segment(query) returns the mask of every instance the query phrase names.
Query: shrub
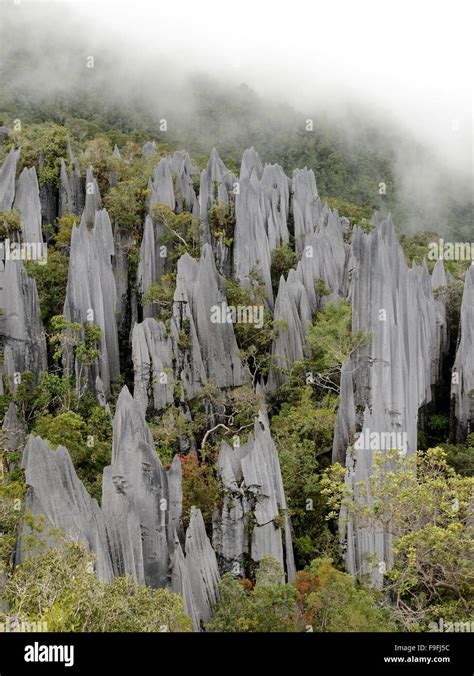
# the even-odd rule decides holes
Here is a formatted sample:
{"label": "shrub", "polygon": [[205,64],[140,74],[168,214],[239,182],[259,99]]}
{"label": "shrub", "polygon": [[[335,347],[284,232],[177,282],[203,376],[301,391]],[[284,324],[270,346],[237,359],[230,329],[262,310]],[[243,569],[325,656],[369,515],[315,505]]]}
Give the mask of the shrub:
{"label": "shrub", "polygon": [[279,563],[271,557],[264,557],[257,568],[256,583],[252,589],[233,578],[229,573],[225,574],[219,586],[219,599],[212,622],[207,625],[206,629],[211,632],[294,632],[300,630],[297,602],[297,592],[294,586],[284,583],[284,572]]}

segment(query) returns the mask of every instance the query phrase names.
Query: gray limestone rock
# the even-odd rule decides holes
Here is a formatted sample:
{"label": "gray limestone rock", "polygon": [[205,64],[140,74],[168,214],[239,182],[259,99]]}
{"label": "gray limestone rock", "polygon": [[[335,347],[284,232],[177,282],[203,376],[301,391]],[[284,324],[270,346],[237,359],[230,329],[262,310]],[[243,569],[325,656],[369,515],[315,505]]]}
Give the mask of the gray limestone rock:
{"label": "gray limestone rock", "polygon": [[147,317],[143,322],[134,324],[132,336],[132,359],[134,367],[134,398],[144,415],[150,407],[152,411],[159,411],[173,403],[175,382],[173,370],[174,341],[163,323]]}
{"label": "gray limestone rock", "polygon": [[68,212],[78,216],[81,216],[85,203],[85,193],[83,180],[81,178],[80,163],[74,155],[69,145],[68,148],[68,163],[71,168],[69,172],[65,159],[61,159],[60,179],[61,183],[59,197],[59,216],[65,216]]}
{"label": "gray limestone rock", "polygon": [[175,207],[175,199],[171,163],[170,158],[161,158],[153,172],[152,178],[149,184],[149,188],[151,193],[150,204],[150,209],[157,203],[164,204],[174,211]]}
{"label": "gray limestone rock", "polygon": [[[204,245],[199,263],[185,253],[178,261],[177,281],[174,299],[173,320],[179,333],[184,331],[188,346],[186,351],[190,356],[181,378],[190,398],[204,378],[220,388],[235,387],[243,383],[243,373],[232,323],[225,320],[226,297],[223,291],[225,283],[217,271],[210,246]],[[219,319],[224,321],[213,321],[213,317]]]}
{"label": "gray limestone rock", "polygon": [[315,177],[313,171],[305,168],[303,170],[297,169],[293,171],[292,186],[292,205],[294,220],[294,231],[296,251],[302,252],[304,240],[305,236],[313,232],[321,214],[321,206],[317,191]]}
{"label": "gray limestone rock", "polygon": [[35,167],[28,169],[23,169],[16,186],[14,208],[19,210],[21,214],[22,236],[22,240],[29,243],[43,243],[42,229],[41,204],[39,194],[39,189]]}
{"label": "gray limestone rock", "polygon": [[282,169],[279,165],[266,164],[263,170],[261,181],[261,185],[263,196],[263,205],[265,226],[268,238],[269,244],[271,250],[289,242],[288,220],[290,181]]}
{"label": "gray limestone rock", "polygon": [[144,145],[142,149],[143,154],[146,158],[151,157],[156,154],[156,142],[154,141],[150,141],[145,144]]}
{"label": "gray limestone rock", "polygon": [[[2,426],[2,430],[0,435],[1,441],[1,446],[8,451],[13,452],[21,452],[25,444],[26,434],[27,430],[24,424],[19,418],[16,404],[11,402],[5,415]],[[15,462],[10,462],[9,467],[10,472],[15,466]]]}
{"label": "gray limestone rock", "polygon": [[101,197],[98,184],[93,174],[92,166],[89,166],[86,173],[85,194],[85,201],[84,208],[81,219],[81,225],[83,224],[87,227],[93,226],[96,214],[96,213],[101,207]]}
{"label": "gray limestone rock", "polygon": [[[60,445],[56,451],[52,451],[49,445],[39,437],[31,436],[23,454],[22,466],[25,471],[25,479],[29,489],[29,498],[27,506],[35,516],[45,515],[48,525],[64,532],[67,537],[81,540],[96,556],[96,573],[101,580],[110,581],[113,574],[110,556],[107,544],[108,540],[107,530],[102,512],[96,501],[90,497],[76,473],[67,449]],[[24,524],[20,544],[16,550],[16,564],[20,563],[28,555],[23,546],[28,528]]]}
{"label": "gray limestone rock", "polygon": [[298,278],[297,274],[293,269],[289,272],[287,280],[281,277],[275,306],[274,321],[281,322],[277,329],[277,333],[272,342],[272,363],[268,384],[268,390],[273,390],[287,380],[286,372],[291,366],[294,361],[303,359],[305,342],[308,326],[311,321],[311,313],[308,295],[304,286]]}
{"label": "gray limestone rock", "polygon": [[[357,430],[378,434],[381,439],[386,435],[401,435],[405,452],[414,453],[417,449],[417,421],[419,408],[431,400],[431,389],[436,379],[439,354],[441,348],[439,319],[443,312],[433,295],[432,282],[425,266],[408,268],[390,219],[384,221],[368,235],[356,228],[353,236],[350,260],[353,332],[361,331],[371,339],[353,354],[342,384],[340,407],[334,445],[334,458],[341,458],[343,442],[350,439],[355,419]],[[381,579],[377,569],[368,569],[367,556],[375,554],[376,560],[390,566],[390,537],[385,533],[374,533],[350,523],[344,534],[346,545],[346,559],[349,570],[353,575],[370,574],[375,584],[380,584]],[[349,445],[346,464],[349,469],[349,485],[369,479],[373,457],[373,449],[355,449]],[[356,413],[364,410],[363,420]],[[353,388],[348,372],[352,372]]]}
{"label": "gray limestone rock", "polygon": [[[295,573],[290,522],[287,509],[277,451],[271,436],[267,416],[262,410],[255,420],[254,431],[244,445],[231,448],[225,441],[222,442],[218,462],[218,470],[224,491],[224,505],[221,513],[215,513],[213,521],[213,545],[223,562],[224,567],[234,569],[234,565],[242,566],[244,555],[250,551],[251,558],[257,562],[267,555],[272,555],[286,568],[288,580],[293,580]],[[249,514],[252,514],[253,529],[249,529]],[[283,528],[278,522],[283,516]]]}
{"label": "gray limestone rock", "polygon": [[271,280],[271,251],[265,226],[263,196],[260,183],[255,173],[249,178],[241,179],[239,192],[235,198],[235,205],[236,221],[234,235],[234,278],[247,288],[251,283],[251,273],[259,272],[265,286],[265,295],[269,307],[273,308],[273,294]]}
{"label": "gray limestone rock", "polygon": [[192,506],[189,526],[186,532],[185,548],[187,569],[194,597],[196,610],[201,623],[210,622],[212,609],[216,604],[218,597],[218,586],[220,579],[216,556],[207,536],[203,518],[200,510]]}
{"label": "gray limestone rock", "polygon": [[15,193],[15,184],[16,168],[20,153],[20,149],[16,150],[12,148],[0,169],[0,211],[7,211],[12,209]]}
{"label": "gray limestone rock", "polygon": [[215,203],[220,203],[224,205],[226,209],[230,209],[233,199],[232,192],[237,181],[237,177],[227,168],[220,158],[214,147],[211,152],[206,170],[202,172],[201,176],[199,197],[200,213],[200,237],[201,245],[212,243],[208,220],[208,215],[211,208]]}
{"label": "gray limestone rock", "polygon": [[41,372],[47,370],[46,342],[44,330],[40,315],[39,300],[36,285],[36,281],[28,276],[25,270],[23,261],[10,260],[0,261],[0,305],[2,312],[0,319],[0,333],[3,337],[4,349],[4,364],[6,373],[32,371],[38,378]]}
{"label": "gray limestone rock", "polygon": [[[154,224],[151,217],[147,216],[145,222],[142,241],[140,248],[140,259],[137,272],[137,285],[142,294],[146,292],[151,286],[159,280],[166,270],[167,256],[161,253],[167,253],[165,247],[163,250],[164,242],[164,225],[157,222]],[[143,308],[144,317],[150,317],[157,316],[158,311],[156,305],[152,304],[146,304]]]}
{"label": "gray limestone rock", "polygon": [[[163,587],[169,583],[169,543],[172,537],[169,518],[170,511],[167,475],[155,450],[152,436],[143,416],[128,390],[125,386],[118,398],[113,426],[112,464],[104,474],[103,511],[114,532],[114,552],[122,551],[122,555],[115,562],[117,567],[123,560],[124,572],[134,575],[138,581],[143,580],[148,586]],[[140,527],[131,531],[131,525],[138,523]]]}
{"label": "gray limestone rock", "polygon": [[474,415],[474,266],[472,263],[465,274],[465,282],[460,317],[460,336],[452,376],[451,395],[454,400],[454,412],[456,420],[456,438],[462,442],[473,429]]}
{"label": "gray limestone rock", "polygon": [[106,210],[96,211],[93,230],[89,232],[84,216],[79,227],[73,226],[72,231],[68,280],[64,310],[64,315],[68,321],[77,322],[84,326],[87,321],[91,321],[98,325],[102,332],[100,350],[101,354],[98,361],[98,373],[91,373],[90,387],[94,387],[95,377],[99,375],[103,383],[106,396],[109,392],[111,381],[118,376],[120,371],[116,314],[117,295],[112,261],[114,246],[111,224]]}

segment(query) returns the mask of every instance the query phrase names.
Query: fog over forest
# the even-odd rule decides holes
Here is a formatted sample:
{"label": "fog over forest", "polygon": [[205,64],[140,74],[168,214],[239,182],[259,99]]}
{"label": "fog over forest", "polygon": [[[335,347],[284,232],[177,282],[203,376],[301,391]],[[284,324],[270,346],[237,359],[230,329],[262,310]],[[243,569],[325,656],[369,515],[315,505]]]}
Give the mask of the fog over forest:
{"label": "fog over forest", "polygon": [[[343,148],[342,153],[357,163],[360,148],[388,161],[393,176],[379,175],[397,195],[382,206],[374,195],[374,206],[393,209],[402,227],[414,231],[429,228],[467,234],[466,220],[472,228],[472,76],[469,69],[467,25],[460,25],[455,3],[448,15],[428,2],[417,3],[407,15],[400,4],[391,17],[390,39],[375,2],[367,1],[349,6],[336,2],[327,7],[311,8],[301,0],[292,4],[291,12],[279,3],[271,9],[245,1],[225,12],[215,0],[201,2],[198,13],[191,3],[157,5],[152,2],[15,2],[7,1],[0,4],[0,41],[1,95],[13,108],[26,99],[38,116],[42,105],[57,116],[67,100],[71,110],[78,101],[119,109],[128,123],[167,119],[169,137],[196,153],[208,154],[214,144],[223,153],[239,154],[253,143],[266,161],[280,161],[290,170],[278,141],[282,134],[317,135],[322,129]],[[306,132],[307,120],[313,120],[314,132]],[[94,57],[94,68],[86,68],[88,56]],[[285,45],[274,38],[285,35]]]}

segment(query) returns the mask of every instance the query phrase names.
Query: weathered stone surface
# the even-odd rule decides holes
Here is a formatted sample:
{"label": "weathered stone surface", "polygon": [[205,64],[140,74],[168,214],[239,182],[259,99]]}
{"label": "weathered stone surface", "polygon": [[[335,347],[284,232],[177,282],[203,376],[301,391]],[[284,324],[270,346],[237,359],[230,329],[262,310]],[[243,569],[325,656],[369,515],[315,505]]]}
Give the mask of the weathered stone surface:
{"label": "weathered stone surface", "polygon": [[[31,436],[23,454],[22,466],[25,471],[25,480],[30,489],[26,507],[33,511],[34,516],[45,515],[50,526],[61,530],[71,539],[80,539],[96,556],[96,571],[99,578],[105,581],[111,581],[113,573],[108,547],[108,537],[103,515],[96,501],[90,497],[76,473],[67,449],[60,445],[56,451],[52,451],[48,444],[39,437]],[[23,546],[28,529],[25,525],[16,552],[16,564],[20,563],[28,555]]]}
{"label": "weathered stone surface", "polygon": [[231,195],[238,178],[227,168],[220,158],[214,147],[211,152],[206,170],[202,172],[201,176],[199,197],[200,213],[200,237],[201,245],[212,243],[208,220],[208,214],[213,204],[217,203],[221,203],[228,209],[232,203]]}
{"label": "weathered stone surface", "polygon": [[159,203],[164,204],[173,210],[175,207],[175,199],[170,158],[161,158],[153,172],[152,178],[148,186],[151,193],[150,204],[150,208],[152,208],[154,204]]}
{"label": "weathered stone surface", "polygon": [[282,169],[279,165],[266,164],[263,170],[261,181],[261,185],[263,196],[263,204],[265,225],[270,248],[272,250],[284,244],[289,244],[289,233],[287,223],[289,208],[289,201],[290,181]]}
{"label": "weathered stone surface", "polygon": [[[297,275],[306,289],[309,304],[312,312],[320,308],[327,302],[346,297],[348,292],[347,275],[347,264],[349,249],[343,239],[343,227],[340,220],[335,212],[328,210],[322,215],[320,223],[314,231],[304,237],[304,245],[301,256],[296,269]],[[318,292],[317,285],[322,285],[325,289]]]}
{"label": "weathered stone surface", "polygon": [[93,174],[92,166],[89,166],[86,173],[85,196],[85,201],[84,208],[81,219],[81,225],[84,224],[87,228],[94,224],[96,212],[101,209],[101,197],[98,184]]}
{"label": "weathered stone surface", "polygon": [[65,216],[68,212],[78,216],[81,216],[85,203],[85,197],[84,184],[81,178],[80,164],[68,145],[68,161],[71,168],[69,172],[64,158],[61,161],[60,180],[61,180],[59,199],[59,216]]}
{"label": "weathered stone surface", "polygon": [[342,367],[341,371],[340,394],[340,404],[338,410],[333,442],[332,461],[344,464],[347,448],[352,445],[356,431],[356,414],[354,401],[353,380],[353,365],[350,358]]}
{"label": "weathered stone surface", "polygon": [[193,176],[197,174],[197,170],[194,166],[188,153],[184,151],[176,151],[171,158],[171,171],[175,178],[174,184],[175,207],[178,213],[185,211],[193,212],[197,218],[199,214],[199,207],[193,184]]}
{"label": "weathered stone surface", "polygon": [[[442,360],[443,356],[447,353],[449,346],[448,326],[446,315],[446,304],[440,288],[447,287],[448,281],[442,260],[438,259],[433,270],[431,281],[432,288],[435,295],[436,325],[437,336],[435,342],[435,351],[433,357],[433,374],[434,380],[438,380],[441,376]],[[439,297],[435,294],[437,289],[440,289]]]}
{"label": "weathered stone surface", "polygon": [[459,441],[464,441],[466,434],[472,433],[474,418],[474,266],[472,263],[465,274],[465,280],[460,317],[460,338],[453,368],[451,394],[454,401],[454,412],[456,419],[456,436]]}
{"label": "weathered stone surface", "polygon": [[217,601],[218,587],[220,579],[216,556],[207,536],[201,511],[191,506],[190,522],[186,534],[185,550],[187,568],[193,594],[197,614],[201,623],[209,622],[211,618],[211,610]]}
{"label": "weathered stone surface", "polygon": [[150,406],[153,411],[159,411],[173,403],[175,382],[173,370],[175,345],[177,341],[172,338],[164,324],[148,317],[143,322],[134,324],[132,339],[132,357],[134,368],[134,398],[144,415]]}
{"label": "weathered stone surface", "polygon": [[271,251],[265,226],[263,196],[260,183],[254,172],[250,177],[241,179],[239,183],[240,189],[235,198],[235,205],[236,221],[234,235],[234,278],[247,287],[251,284],[251,274],[258,271],[264,283],[266,299],[269,306],[273,308],[273,294],[271,280]]}
{"label": "weathered stone surface", "polygon": [[181,380],[191,396],[198,383],[202,382],[203,376],[219,388],[233,387],[242,384],[243,373],[232,323],[213,323],[211,319],[213,307],[221,307],[226,301],[224,282],[217,271],[210,246],[204,245],[199,263],[185,253],[178,261],[177,281],[174,299],[173,319],[178,331],[184,331],[188,338],[189,346],[186,350],[191,357],[183,368]]}
{"label": "weathered stone surface", "polygon": [[294,220],[294,231],[296,251],[302,252],[304,243],[305,236],[313,232],[318,221],[321,211],[321,204],[318,196],[314,172],[305,168],[303,170],[297,169],[293,171],[292,186],[292,204]]}
{"label": "weathered stone surface", "polygon": [[289,272],[287,280],[281,277],[275,307],[274,322],[285,322],[280,324],[272,343],[272,365],[267,388],[271,391],[287,380],[287,375],[281,370],[288,370],[295,360],[301,360],[304,356],[304,348],[308,325],[311,321],[311,312],[307,292],[301,281],[297,278],[297,274],[293,269]]}
{"label": "weathered stone surface", "polygon": [[0,169],[0,211],[9,211],[12,207],[15,195],[15,184],[16,168],[20,153],[20,149],[16,150],[12,148]]}
{"label": "weathered stone surface", "polygon": [[2,428],[2,447],[10,451],[21,451],[25,443],[26,433],[25,426],[18,416],[17,405],[13,402],[11,402],[4,417]]}
{"label": "weathered stone surface", "polygon": [[241,162],[240,180],[244,180],[251,177],[252,173],[254,170],[259,180],[262,177],[263,167],[262,163],[258,154],[252,146],[250,149],[246,149],[243,154]]}
{"label": "weathered stone surface", "polygon": [[147,157],[151,157],[156,154],[156,142],[154,141],[149,141],[142,147],[142,151],[144,156]]}
{"label": "weathered stone surface", "polygon": [[41,204],[39,194],[39,189],[35,167],[29,169],[24,168],[17,182],[15,195],[14,208],[19,210],[21,214],[22,236],[22,240],[29,243],[43,243],[42,231]]}
{"label": "weathered stone surface", "polygon": [[[137,281],[138,287],[142,294],[146,292],[151,286],[159,280],[165,271],[166,267],[166,256],[161,255],[162,251],[161,248],[164,244],[164,226],[158,222],[154,224],[150,216],[147,216],[145,222],[142,241],[140,249],[140,259],[137,274]],[[157,306],[153,304],[145,304],[143,307],[143,313],[145,317],[150,317],[157,316]]]}
{"label": "weathered stone surface", "polygon": [[[103,510],[114,534],[114,551],[123,553],[114,560],[117,567],[123,560],[124,573],[129,573],[153,587],[167,587],[169,572],[169,543],[172,537],[169,524],[169,499],[167,475],[154,448],[153,438],[139,409],[126,387],[119,394],[113,426],[112,464],[104,475]],[[140,527],[131,532],[130,526],[138,521]]]}
{"label": "weathered stone surface", "polygon": [[[355,417],[357,429],[380,435],[399,434],[404,441],[405,452],[414,453],[417,449],[417,421],[419,408],[431,400],[431,388],[435,381],[440,347],[440,329],[439,318],[442,314],[433,296],[432,281],[425,266],[408,268],[389,218],[367,236],[357,227],[353,236],[350,262],[353,332],[362,331],[372,339],[353,354],[346,373],[348,379],[343,383],[337,429],[334,445],[334,459],[341,458],[343,440],[349,439]],[[374,554],[378,562],[384,561],[388,569],[390,562],[390,539],[387,534],[372,532],[350,523],[345,534],[347,548],[346,559],[350,573],[355,575],[370,574],[376,585],[382,581],[377,569],[369,568],[367,557]],[[346,462],[351,486],[358,481],[367,481],[375,452],[370,448],[355,450],[349,445]],[[356,417],[356,412],[366,410],[362,420]],[[354,384],[353,390],[348,376],[351,370]]]}
{"label": "weathered stone surface", "polygon": [[[0,333],[3,337],[4,351],[4,362],[5,372],[11,376],[16,372],[32,371],[38,377],[42,371],[47,370],[46,343],[44,330],[40,316],[40,312],[36,281],[27,275],[22,261],[12,260],[0,261],[0,306],[2,310],[0,317]],[[11,379],[10,385],[15,389],[15,385]]]}
{"label": "weathered stone surface", "polygon": [[115,317],[117,297],[112,261],[114,250],[114,244],[110,220],[106,210],[96,211],[93,231],[88,230],[84,215],[78,228],[74,225],[72,231],[68,280],[64,310],[65,319],[84,325],[88,321],[92,321],[99,326],[102,332],[100,349],[101,354],[98,360],[97,368],[93,368],[89,380],[92,388],[98,374],[103,382],[106,395],[110,392],[110,382],[120,374],[117,326]]}
{"label": "weathered stone surface", "polygon": [[[286,568],[288,580],[292,581],[295,571],[291,535],[291,527],[287,509],[277,451],[271,436],[267,416],[262,410],[255,420],[254,431],[244,445],[232,448],[223,440],[218,461],[218,470],[224,490],[224,505],[221,513],[215,513],[213,521],[213,546],[222,560],[224,568],[235,570],[235,565],[242,566],[244,555],[249,551],[253,560],[258,562],[266,555],[271,554]],[[249,528],[249,514],[252,514],[252,528]],[[279,517],[283,517],[283,529],[278,523]]]}

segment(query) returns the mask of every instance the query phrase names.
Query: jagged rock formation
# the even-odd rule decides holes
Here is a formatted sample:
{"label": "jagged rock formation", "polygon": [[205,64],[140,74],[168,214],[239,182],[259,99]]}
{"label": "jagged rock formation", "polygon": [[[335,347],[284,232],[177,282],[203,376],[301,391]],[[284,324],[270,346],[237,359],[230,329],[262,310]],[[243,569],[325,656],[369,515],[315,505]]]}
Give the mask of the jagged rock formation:
{"label": "jagged rock formation", "polygon": [[274,320],[280,324],[272,343],[272,368],[266,390],[271,391],[286,381],[287,377],[284,371],[290,368],[292,363],[303,358],[305,341],[308,325],[311,321],[313,313],[328,301],[347,297],[347,274],[348,246],[344,243],[342,224],[336,213],[328,209],[322,211],[320,223],[316,228],[304,237],[304,247],[296,269],[289,272],[286,280],[281,277],[274,312]]}
{"label": "jagged rock formation", "polygon": [[199,198],[200,214],[200,237],[201,245],[212,243],[211,234],[208,221],[208,215],[212,206],[217,203],[222,203],[227,210],[231,206],[234,187],[237,182],[237,178],[225,165],[220,158],[215,148],[213,148],[210,155],[207,167],[201,175]]}
{"label": "jagged rock formation", "polygon": [[12,147],[0,170],[0,211],[7,211],[11,209],[13,204],[15,193],[15,179],[17,162],[20,154],[20,150],[16,150]]}
{"label": "jagged rock formation", "polygon": [[[167,253],[163,238],[164,234],[164,226],[158,220],[154,226],[151,216],[147,216],[145,222],[142,241],[140,249],[140,259],[137,272],[137,281],[138,287],[142,294],[146,292],[152,285],[160,279],[166,269]],[[157,316],[157,308],[152,304],[145,304],[143,310],[144,316],[147,317]]]}
{"label": "jagged rock formation", "polygon": [[318,196],[314,172],[305,168],[302,170],[297,169],[293,171],[292,184],[292,200],[294,223],[295,250],[301,253],[303,250],[303,245],[305,236],[313,232],[315,224],[318,222],[321,211],[321,204]]}
{"label": "jagged rock formation", "polygon": [[84,208],[85,200],[85,194],[83,181],[81,177],[80,165],[79,162],[73,153],[71,148],[68,144],[68,159],[72,170],[68,171],[65,160],[61,159],[59,205],[59,215],[64,216],[69,212],[75,215],[80,216]]}
{"label": "jagged rock formation", "polygon": [[132,351],[135,379],[135,396],[143,412],[151,405],[156,412],[172,402],[175,383],[179,381],[188,400],[193,399],[207,381],[222,389],[238,386],[243,383],[243,369],[240,361],[232,323],[225,322],[225,312],[222,323],[212,323],[213,307],[221,309],[227,302],[223,291],[224,283],[216,269],[210,246],[205,244],[199,263],[186,253],[178,260],[177,276],[172,315],[169,326],[148,318],[134,326],[132,337]]}
{"label": "jagged rock formation", "polygon": [[21,215],[22,236],[22,240],[29,243],[43,243],[42,230],[41,205],[39,194],[39,189],[35,167],[29,169],[24,168],[17,182],[15,195],[14,208],[19,210]]}
{"label": "jagged rock formation", "polygon": [[151,196],[149,202],[150,209],[157,203],[161,203],[178,212],[188,211],[193,213],[195,217],[199,216],[197,199],[194,190],[192,177],[196,172],[189,155],[184,151],[176,151],[172,157],[165,157],[160,160],[154,170],[148,186]]}
{"label": "jagged rock formation", "polygon": [[152,178],[149,180],[148,188],[151,194],[150,205],[151,209],[155,203],[164,204],[173,210],[175,207],[175,200],[171,167],[171,162],[169,158],[162,158],[158,163],[153,172]]}
{"label": "jagged rock formation", "polygon": [[101,197],[98,184],[94,176],[92,167],[89,166],[86,173],[85,196],[85,202],[82,214],[81,221],[86,227],[90,227],[94,222],[96,211],[101,210]]}
{"label": "jagged rock formation", "polygon": [[245,286],[249,286],[251,282],[251,273],[258,271],[265,285],[265,294],[269,307],[273,308],[273,296],[271,280],[271,251],[265,226],[263,197],[259,179],[254,170],[249,178],[241,178],[239,183],[240,189],[235,198],[235,206],[236,220],[234,238],[234,277]]}
{"label": "jagged rock formation", "polygon": [[274,314],[274,321],[282,323],[278,329],[272,344],[272,367],[267,388],[271,390],[286,381],[287,377],[285,371],[289,369],[294,361],[304,359],[304,347],[308,324],[311,320],[311,312],[306,291],[297,274],[294,270],[290,270],[287,281],[281,276]]}
{"label": "jagged rock formation", "polygon": [[176,288],[174,298],[173,318],[179,331],[183,331],[187,334],[190,344],[186,351],[192,355],[193,369],[190,373],[186,366],[182,375],[183,384],[192,392],[196,389],[195,373],[201,373],[201,363],[207,379],[219,388],[235,387],[243,383],[243,373],[232,323],[212,321],[212,309],[226,304],[225,285],[216,268],[210,245],[204,245],[199,263],[185,253],[178,261]]}
{"label": "jagged rock formation", "polygon": [[[353,233],[350,266],[351,271],[352,319],[353,333],[361,331],[372,339],[354,353],[344,372],[338,421],[339,426],[335,436],[333,459],[340,460],[345,453],[344,445],[351,439],[355,419],[359,430],[378,434],[381,439],[387,434],[400,435],[404,440],[405,452],[412,453],[417,451],[417,420],[419,407],[431,401],[431,389],[438,371],[432,364],[438,362],[444,328],[438,323],[442,314],[433,296],[432,283],[426,265],[408,267],[389,218],[367,236],[357,227]],[[374,533],[349,522],[346,534],[346,560],[350,572],[355,575],[369,574],[377,585],[381,583],[381,573],[369,566],[367,556],[375,553],[377,561],[390,565],[390,538],[384,533]],[[348,447],[346,462],[351,486],[368,479],[373,459],[374,449]],[[436,276],[443,276],[439,269]]]}
{"label": "jagged rock formation", "polygon": [[133,329],[132,340],[132,357],[134,368],[134,397],[141,411],[145,414],[150,405],[153,411],[159,411],[173,403],[175,382],[173,369],[174,357],[177,341],[176,331],[171,335],[163,323],[147,317],[142,323],[136,323]]}
{"label": "jagged rock formation", "polygon": [[471,264],[465,274],[465,282],[460,317],[460,338],[453,368],[451,391],[451,395],[454,401],[454,412],[457,424],[456,433],[458,441],[463,441],[466,435],[472,432],[474,417],[474,265]]}
{"label": "jagged rock formation", "polygon": [[[170,587],[183,594],[186,612],[191,616],[196,630],[210,620],[212,607],[217,599],[217,588],[220,578],[215,554],[208,539],[200,510],[192,508],[189,528],[183,538],[182,511],[181,468],[179,457],[175,457],[169,470],[165,471],[155,451],[152,436],[143,416],[125,386],[118,399],[114,423],[112,464],[103,471],[103,509],[91,498],[78,478],[67,449],[61,446],[55,452],[39,437],[31,437],[25,449],[22,462],[28,487],[25,509],[38,518],[43,517],[46,537],[50,528],[60,529],[68,538],[79,539],[96,555],[96,574],[101,580],[109,581],[115,576],[130,574],[140,583],[155,587]],[[17,565],[32,552],[25,547],[31,531],[25,520],[17,544],[15,560]],[[46,539],[54,547],[54,539]]]}
{"label": "jagged rock formation", "polygon": [[218,461],[218,470],[224,490],[224,503],[221,513],[217,509],[213,518],[213,546],[222,560],[224,568],[234,570],[236,563],[238,570],[243,571],[244,555],[249,554],[253,561],[260,561],[267,553],[273,556],[286,568],[288,580],[293,580],[295,573],[290,524],[286,504],[277,451],[271,436],[267,416],[262,411],[255,421],[254,430],[244,445],[232,448],[223,440]]}
{"label": "jagged rock formation", "polygon": [[[243,575],[243,565],[271,554],[285,567],[290,582],[295,573],[290,525],[277,453],[266,414],[262,410],[246,443],[232,448],[222,441],[217,468],[223,490],[223,503],[214,510],[211,547],[201,513],[193,507],[185,534],[182,520],[181,459],[177,454],[167,471],[160,462],[145,418],[175,403],[190,420],[191,402],[209,383],[222,392],[243,384],[245,376],[226,299],[224,272],[248,288],[256,271],[264,281],[266,304],[278,328],[272,343],[272,368],[263,391],[270,392],[285,382],[291,363],[303,359],[308,326],[316,313],[330,300],[351,299],[354,331],[371,337],[342,367],[340,400],[333,446],[333,459],[346,463],[350,487],[369,478],[374,451],[353,446],[358,431],[406,435],[406,452],[415,453],[418,409],[431,400],[431,389],[439,377],[448,341],[445,301],[433,291],[450,281],[439,260],[430,278],[426,265],[408,268],[390,220],[379,220],[376,229],[368,234],[355,227],[350,246],[345,240],[348,223],[319,199],[313,171],[295,169],[291,181],[278,165],[263,164],[253,147],[243,154],[239,179],[225,166],[214,149],[201,176],[199,202],[193,188],[194,167],[185,151],[159,160],[150,178],[148,210],[160,202],[176,213],[187,211],[200,218],[200,261],[185,253],[177,262],[176,283],[170,319],[158,322],[154,304],[141,308],[136,298],[172,268],[166,255],[160,255],[167,225],[150,214],[145,218],[137,277],[126,256],[136,245],[134,233],[113,232],[91,166],[87,171],[85,191],[79,165],[69,148],[69,162],[61,165],[60,215],[71,212],[82,218],[79,227],[73,226],[64,314],[68,320],[84,324],[91,320],[101,328],[100,358],[87,374],[87,384],[108,411],[112,380],[120,374],[118,328],[126,350],[130,345],[134,372],[134,396],[124,387],[115,406],[112,464],[104,470],[102,509],[90,497],[76,475],[66,448],[53,452],[40,438],[32,436],[22,457],[28,485],[27,506],[35,515],[43,514],[48,524],[84,541],[97,556],[97,573],[104,581],[125,573],[152,587],[170,587],[181,594],[196,630],[209,621],[217,596],[220,569]],[[29,369],[37,375],[47,368],[46,348],[35,282],[28,278],[21,262],[0,263],[1,306],[4,310],[0,328],[5,337],[4,370],[7,376]],[[473,375],[474,275],[472,267],[466,274],[459,343],[454,370],[460,381],[451,390],[460,439],[471,429]],[[35,169],[24,169],[15,192],[15,169],[19,151],[11,151],[0,172],[0,209],[10,209],[13,203],[21,210],[24,234],[41,237],[41,207]],[[368,553],[391,566],[391,542],[387,534],[340,521],[348,570],[354,575],[369,574],[377,585],[382,575],[368,565]],[[272,251],[289,242],[292,234],[299,261],[280,282],[275,298],[271,280]],[[12,404],[3,423],[9,449],[22,446],[23,436]],[[216,203],[223,204],[227,228],[235,227],[229,238],[211,230],[209,212]],[[21,562],[27,529],[25,524],[15,559]],[[156,155],[155,141],[142,147],[145,158]],[[209,404],[210,416],[219,417]]]}
{"label": "jagged rock formation", "polygon": [[443,261],[438,259],[434,267],[431,278],[432,289],[435,295],[436,323],[438,334],[434,343],[439,346],[439,352],[435,356],[433,361],[434,377],[436,381],[441,376],[442,360],[443,355],[447,353],[449,345],[448,327],[446,313],[446,303],[443,297],[437,297],[437,289],[441,290],[448,285],[448,280],[444,266]]}
{"label": "jagged rock formation", "polygon": [[[24,423],[19,419],[17,407],[15,403],[11,402],[5,415],[2,426],[2,430],[0,435],[1,441],[1,446],[5,449],[11,452],[21,452],[25,444],[26,434],[26,429]],[[9,470],[13,469],[16,463],[10,463]]]}
{"label": "jagged rock formation", "polygon": [[[109,581],[113,578],[112,564],[108,548],[108,538],[104,517],[96,501],[92,499],[77,476],[67,449],[60,445],[54,453],[47,443],[39,437],[31,436],[23,454],[22,466],[25,471],[25,478],[28,489],[24,508],[38,518],[42,515],[47,518],[45,525],[47,529],[55,528],[63,531],[69,538],[81,540],[96,556],[96,571],[100,580]],[[25,545],[30,529],[24,522],[16,551],[16,565],[22,562],[28,555]]]}
{"label": "jagged rock formation", "polygon": [[220,579],[215,553],[206,534],[203,518],[200,510],[191,507],[190,522],[186,535],[185,548],[188,572],[195,602],[202,623],[211,620],[211,611],[217,600],[217,589]]}
{"label": "jagged rock formation", "polygon": [[114,274],[111,261],[114,254],[114,243],[110,221],[106,210],[96,211],[92,232],[87,229],[87,218],[83,215],[79,228],[74,225],[72,231],[68,279],[64,311],[64,315],[68,321],[81,323],[82,327],[88,321],[97,324],[102,331],[100,356],[98,362],[97,372],[91,374],[89,379],[92,389],[97,375],[101,378],[106,394],[110,391],[110,382],[120,374],[117,326],[115,314],[117,297]]}
{"label": "jagged rock formation", "polygon": [[167,586],[170,549],[173,539],[169,516],[169,497],[166,473],[155,451],[151,433],[128,390],[124,388],[120,395],[114,420],[114,437],[111,466],[104,471],[103,494],[103,510],[112,530],[112,548],[116,574],[131,574],[140,582],[153,587]]}
{"label": "jagged rock formation", "polygon": [[154,141],[150,141],[146,143],[145,143],[143,147],[142,148],[143,155],[146,157],[151,157],[156,154],[156,142]]}
{"label": "jagged rock formation", "polygon": [[14,374],[26,371],[30,371],[38,377],[42,371],[47,370],[46,341],[42,322],[40,316],[40,310],[36,282],[27,275],[22,261],[13,260],[8,260],[4,262],[0,261],[0,307],[2,311],[0,318],[0,333],[3,337],[4,353],[4,373],[8,377],[11,388],[16,389]]}

